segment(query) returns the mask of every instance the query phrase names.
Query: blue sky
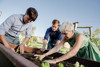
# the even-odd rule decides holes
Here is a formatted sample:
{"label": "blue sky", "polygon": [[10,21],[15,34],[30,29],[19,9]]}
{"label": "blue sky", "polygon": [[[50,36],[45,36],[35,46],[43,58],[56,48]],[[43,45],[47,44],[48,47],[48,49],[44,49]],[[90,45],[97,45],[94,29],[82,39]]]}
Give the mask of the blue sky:
{"label": "blue sky", "polygon": [[[53,19],[57,19],[60,20],[61,24],[65,21],[80,22],[78,25],[79,26],[91,26],[93,27],[93,31],[95,31],[96,28],[99,28],[100,30],[100,0],[0,0],[0,11],[2,11],[2,14],[0,18],[0,24],[8,17],[13,14],[23,14],[25,13],[27,8],[32,7],[36,8],[38,12],[39,15],[36,21],[34,23],[33,21],[33,26],[37,27],[36,28],[34,36],[41,36],[43,37],[47,28],[48,28],[52,25],[52,21]],[[78,29],[79,31],[83,31],[83,29]],[[86,31],[89,29],[85,29]]]}

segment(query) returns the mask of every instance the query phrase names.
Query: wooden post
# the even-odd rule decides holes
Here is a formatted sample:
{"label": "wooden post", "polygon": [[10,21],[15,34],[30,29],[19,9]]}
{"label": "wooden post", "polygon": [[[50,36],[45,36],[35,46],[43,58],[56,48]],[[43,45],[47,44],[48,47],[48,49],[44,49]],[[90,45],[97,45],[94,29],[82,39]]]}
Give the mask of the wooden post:
{"label": "wooden post", "polygon": [[80,22],[76,22],[72,24],[74,24],[74,30],[77,30],[77,24]]}
{"label": "wooden post", "polygon": [[76,27],[79,28],[89,28],[89,32],[90,36],[89,34],[90,39],[92,39],[92,26],[88,26],[90,27]]}
{"label": "wooden post", "polygon": [[89,27],[90,35],[90,39],[92,39],[92,27]]}
{"label": "wooden post", "polygon": [[90,39],[92,39],[92,26],[86,27],[77,27],[77,24],[80,22],[76,22],[72,24],[74,24],[74,30],[77,30],[77,28],[89,28],[89,32],[90,36],[89,34]]}

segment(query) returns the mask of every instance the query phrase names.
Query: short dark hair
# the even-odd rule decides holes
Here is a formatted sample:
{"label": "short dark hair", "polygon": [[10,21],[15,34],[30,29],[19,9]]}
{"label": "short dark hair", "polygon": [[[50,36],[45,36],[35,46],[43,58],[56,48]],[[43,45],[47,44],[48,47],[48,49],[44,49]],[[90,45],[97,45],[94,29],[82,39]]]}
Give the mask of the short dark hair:
{"label": "short dark hair", "polygon": [[56,24],[60,25],[60,21],[56,19],[55,18],[52,22],[53,25]]}
{"label": "short dark hair", "polygon": [[27,16],[28,14],[30,18],[34,21],[35,21],[38,16],[38,13],[36,9],[31,7],[29,8],[28,8],[26,12],[27,14]]}

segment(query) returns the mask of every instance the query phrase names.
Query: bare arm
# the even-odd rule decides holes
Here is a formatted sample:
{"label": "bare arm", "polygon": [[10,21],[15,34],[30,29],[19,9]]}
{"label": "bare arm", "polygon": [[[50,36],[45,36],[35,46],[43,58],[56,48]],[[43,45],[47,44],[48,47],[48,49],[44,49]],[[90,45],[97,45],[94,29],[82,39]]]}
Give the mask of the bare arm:
{"label": "bare arm", "polygon": [[[44,51],[45,51],[45,47],[46,47],[48,41],[46,39],[44,40],[43,41],[43,46],[41,50]],[[59,39],[56,44],[57,45],[59,45],[60,41]]]}
{"label": "bare arm", "polygon": [[26,44],[29,39],[29,37],[26,37],[22,43],[22,44]]}
{"label": "bare arm", "polygon": [[4,46],[10,49],[14,52],[16,51],[11,47],[10,46],[6,40],[5,36],[4,35],[0,35],[0,39]]}
{"label": "bare arm", "polygon": [[59,45],[61,41],[59,39],[56,44],[57,45]]}
{"label": "bare arm", "polygon": [[56,52],[60,50],[65,41],[64,38],[60,41],[62,42],[58,41],[56,44],[56,46],[46,53],[43,55],[47,56]]}
{"label": "bare arm", "polygon": [[20,53],[22,53],[23,55],[24,51],[24,49],[25,43],[29,40],[29,36],[28,38],[27,36],[21,44],[19,48],[20,48]]}
{"label": "bare arm", "polygon": [[78,36],[77,34],[76,41],[73,47],[69,52],[62,56],[54,60],[56,60],[56,62],[59,62],[70,58],[76,55],[79,50],[82,43],[84,39],[84,36],[81,34],[79,34]]}
{"label": "bare arm", "polygon": [[10,47],[7,41],[6,40],[5,36],[4,35],[0,35],[0,39],[3,44],[5,47],[10,48]]}
{"label": "bare arm", "polygon": [[6,33],[5,32],[9,30],[15,21],[15,17],[12,15],[6,19],[0,26],[0,37],[1,41],[5,47],[11,48],[10,47],[7,41],[6,40],[5,35]]}
{"label": "bare arm", "polygon": [[46,47],[48,41],[45,39],[43,41],[43,46],[41,50],[41,51],[45,51],[45,47]]}

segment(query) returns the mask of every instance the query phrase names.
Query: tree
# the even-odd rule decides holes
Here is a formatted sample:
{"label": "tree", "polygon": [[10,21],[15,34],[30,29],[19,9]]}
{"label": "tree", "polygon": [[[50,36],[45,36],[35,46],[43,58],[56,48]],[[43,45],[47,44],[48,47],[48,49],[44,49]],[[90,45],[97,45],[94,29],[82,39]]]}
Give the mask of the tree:
{"label": "tree", "polygon": [[[24,31],[20,34],[21,36],[19,38],[20,43],[24,40],[25,36],[25,31]],[[32,32],[31,37],[32,35],[33,33],[34,35],[34,29],[35,31],[36,27],[32,27]],[[30,41],[29,39],[28,43]],[[31,39],[31,38],[30,37],[30,39]]]}
{"label": "tree", "polygon": [[36,27],[32,27],[32,34],[34,34],[34,29],[35,31]]}
{"label": "tree", "polygon": [[[93,32],[92,37],[92,39],[90,39],[91,41],[92,42],[96,44],[96,45],[99,49],[100,51],[100,29],[98,28]],[[83,34],[87,37],[89,38],[89,33],[84,31],[83,30]]]}
{"label": "tree", "polygon": [[[34,35],[34,29],[35,31],[36,27],[32,27],[32,32],[31,37],[32,35],[33,33]],[[24,38],[25,34],[25,32],[24,30],[21,34],[21,36],[23,36]]]}

